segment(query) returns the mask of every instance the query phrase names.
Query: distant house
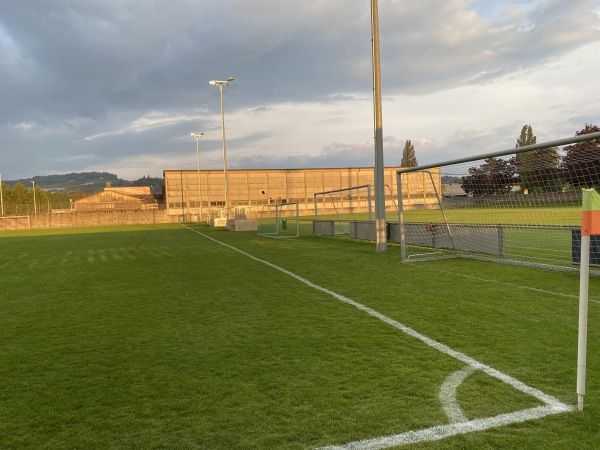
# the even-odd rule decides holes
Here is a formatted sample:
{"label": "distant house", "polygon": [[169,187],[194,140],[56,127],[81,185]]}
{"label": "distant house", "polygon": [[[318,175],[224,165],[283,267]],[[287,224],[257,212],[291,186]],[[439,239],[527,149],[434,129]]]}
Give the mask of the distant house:
{"label": "distant house", "polygon": [[[442,184],[442,196],[445,198],[468,197],[472,197],[474,193],[468,193],[464,191],[461,184],[455,183],[449,184]],[[512,185],[510,193],[517,193],[521,191],[521,187],[518,185]],[[525,191],[524,194],[528,194]]]}
{"label": "distant house", "polygon": [[462,184],[456,184],[442,184],[442,196],[446,198],[455,197],[467,197],[468,195],[462,188]]}
{"label": "distant house", "polygon": [[150,187],[146,186],[134,187],[111,187],[110,182],[107,182],[104,191],[98,192],[74,201],[73,208],[76,211],[124,210],[134,210],[157,209],[158,205],[156,200],[151,193]]}

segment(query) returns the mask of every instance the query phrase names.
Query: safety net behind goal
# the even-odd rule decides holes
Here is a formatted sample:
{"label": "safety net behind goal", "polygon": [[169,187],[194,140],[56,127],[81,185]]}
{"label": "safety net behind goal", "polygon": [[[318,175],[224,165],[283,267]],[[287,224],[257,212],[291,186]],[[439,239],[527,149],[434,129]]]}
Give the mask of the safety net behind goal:
{"label": "safety net behind goal", "polygon": [[[600,132],[543,144],[539,144],[470,158],[398,171],[399,198],[401,206],[399,240],[401,244],[403,261],[407,261],[454,256],[489,257],[515,262],[561,266],[576,266],[579,262],[581,215],[581,188],[600,186]],[[425,191],[432,193],[436,200],[428,203],[409,202],[415,180],[425,184]],[[592,264],[600,264],[600,243],[592,242]]]}

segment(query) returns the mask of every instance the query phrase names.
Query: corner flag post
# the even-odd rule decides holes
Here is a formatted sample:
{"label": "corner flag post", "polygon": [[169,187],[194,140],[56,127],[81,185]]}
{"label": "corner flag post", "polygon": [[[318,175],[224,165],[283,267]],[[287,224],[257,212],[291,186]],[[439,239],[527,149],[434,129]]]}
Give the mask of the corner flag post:
{"label": "corner flag post", "polygon": [[590,236],[595,235],[600,235],[600,195],[593,189],[582,189],[582,216],[581,239],[580,282],[579,309],[578,344],[577,379],[578,410],[582,412],[584,404],[586,373],[587,326],[588,310],[589,272],[590,244]]}

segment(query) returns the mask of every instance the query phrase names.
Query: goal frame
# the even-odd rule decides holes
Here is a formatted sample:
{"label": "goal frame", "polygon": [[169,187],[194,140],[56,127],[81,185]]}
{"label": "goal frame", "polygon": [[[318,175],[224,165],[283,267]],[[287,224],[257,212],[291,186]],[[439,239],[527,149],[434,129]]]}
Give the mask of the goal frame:
{"label": "goal frame", "polygon": [[[405,219],[405,213],[403,193],[403,175],[419,172],[429,173],[430,178],[432,176],[430,170],[435,169],[440,171],[444,167],[494,158],[506,157],[532,151],[562,146],[600,139],[600,132],[596,132],[542,143],[519,147],[447,161],[396,170],[398,195],[398,221],[400,237],[401,262],[413,262],[406,252],[408,246],[406,237],[407,223]],[[553,269],[577,272],[578,268],[563,267],[540,263],[488,257],[477,254],[470,254],[466,252],[454,252],[446,247],[448,251],[436,256],[431,252],[427,258],[422,258],[417,260],[430,259],[435,259],[451,257],[464,257],[476,259],[487,259],[499,262],[531,266],[539,266]],[[431,180],[438,200],[440,213],[444,220],[450,242],[454,245],[452,233],[441,199],[441,194],[437,189],[436,183]]]}
{"label": "goal frame", "polygon": [[12,221],[16,222],[17,220],[22,219],[27,222],[27,226],[25,229],[31,229],[31,215],[20,215],[14,216],[8,215],[0,216],[0,230],[13,230],[24,229],[20,227],[7,227],[5,221],[8,223]]}
{"label": "goal frame", "polygon": [[[275,239],[290,238],[300,237],[299,202],[284,202],[273,204],[263,205],[258,222],[257,236]],[[287,229],[287,218],[291,218],[295,219],[295,234],[287,235],[280,234],[280,222],[282,225],[282,229]],[[261,232],[261,228],[263,219],[272,218],[274,219],[274,232]],[[291,216],[286,216],[280,214],[283,207],[293,206],[295,204],[295,215]],[[265,216],[265,207],[269,208],[274,207],[275,209],[275,216],[269,215]]]}
{"label": "goal frame", "polygon": [[[373,199],[371,191],[372,189],[372,184],[362,184],[364,185],[351,186],[349,187],[313,193],[315,221],[319,221],[318,200],[318,196],[324,196],[329,195],[329,199],[333,193],[334,194],[362,189],[367,189],[367,206],[369,221],[370,223],[373,219]],[[350,233],[349,229],[345,231],[343,224],[345,222],[350,222],[350,220],[343,220],[340,216],[340,211],[332,201],[335,211],[336,219],[331,221],[331,236],[340,235],[346,235]],[[336,232],[336,224],[340,226],[341,232]]]}

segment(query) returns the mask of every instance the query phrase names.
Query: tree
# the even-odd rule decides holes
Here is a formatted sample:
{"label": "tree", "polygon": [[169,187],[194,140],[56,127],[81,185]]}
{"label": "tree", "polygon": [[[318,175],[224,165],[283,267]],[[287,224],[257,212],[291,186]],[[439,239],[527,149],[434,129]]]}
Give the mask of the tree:
{"label": "tree", "polygon": [[[515,163],[521,188],[526,189],[532,192],[541,192],[554,191],[559,190],[562,184],[559,167],[559,163],[558,148],[552,148],[528,151],[516,154]],[[536,144],[537,140],[530,125],[523,125],[520,136],[517,140],[516,144],[516,148],[523,147]]]}
{"label": "tree", "polygon": [[27,189],[21,182],[17,182],[9,193],[9,197],[11,202],[15,204],[25,204],[30,203],[30,197]]}
{"label": "tree", "polygon": [[[522,189],[532,189],[532,178],[531,173],[534,167],[535,157],[533,150],[529,152],[519,153],[515,155],[515,161],[519,175],[520,183]],[[516,143],[516,148],[523,147],[535,144],[537,140],[536,136],[534,136],[530,125],[524,125],[522,128],[521,133]]]}
{"label": "tree", "polygon": [[[579,188],[600,186],[600,140],[593,140],[591,141],[581,142],[564,147],[565,154],[561,162],[562,173],[565,179],[571,186]],[[600,132],[600,127],[586,123],[585,128],[575,133],[578,136],[591,133]]]}
{"label": "tree", "polygon": [[514,158],[512,159],[488,158],[478,167],[469,168],[469,175],[462,178],[462,188],[466,193],[478,196],[484,195],[505,194],[509,193],[514,185],[518,180]]}
{"label": "tree", "polygon": [[73,196],[73,200],[77,200],[85,197],[88,195],[79,187],[78,187],[75,192]]}
{"label": "tree", "polygon": [[532,129],[530,125],[523,125],[520,136],[517,140],[516,144],[516,148],[522,147],[530,145],[536,144],[537,138],[533,134]]}
{"label": "tree", "polygon": [[415,153],[414,147],[410,140],[407,140],[404,147],[403,154],[401,162],[401,167],[416,167],[418,164]]}

